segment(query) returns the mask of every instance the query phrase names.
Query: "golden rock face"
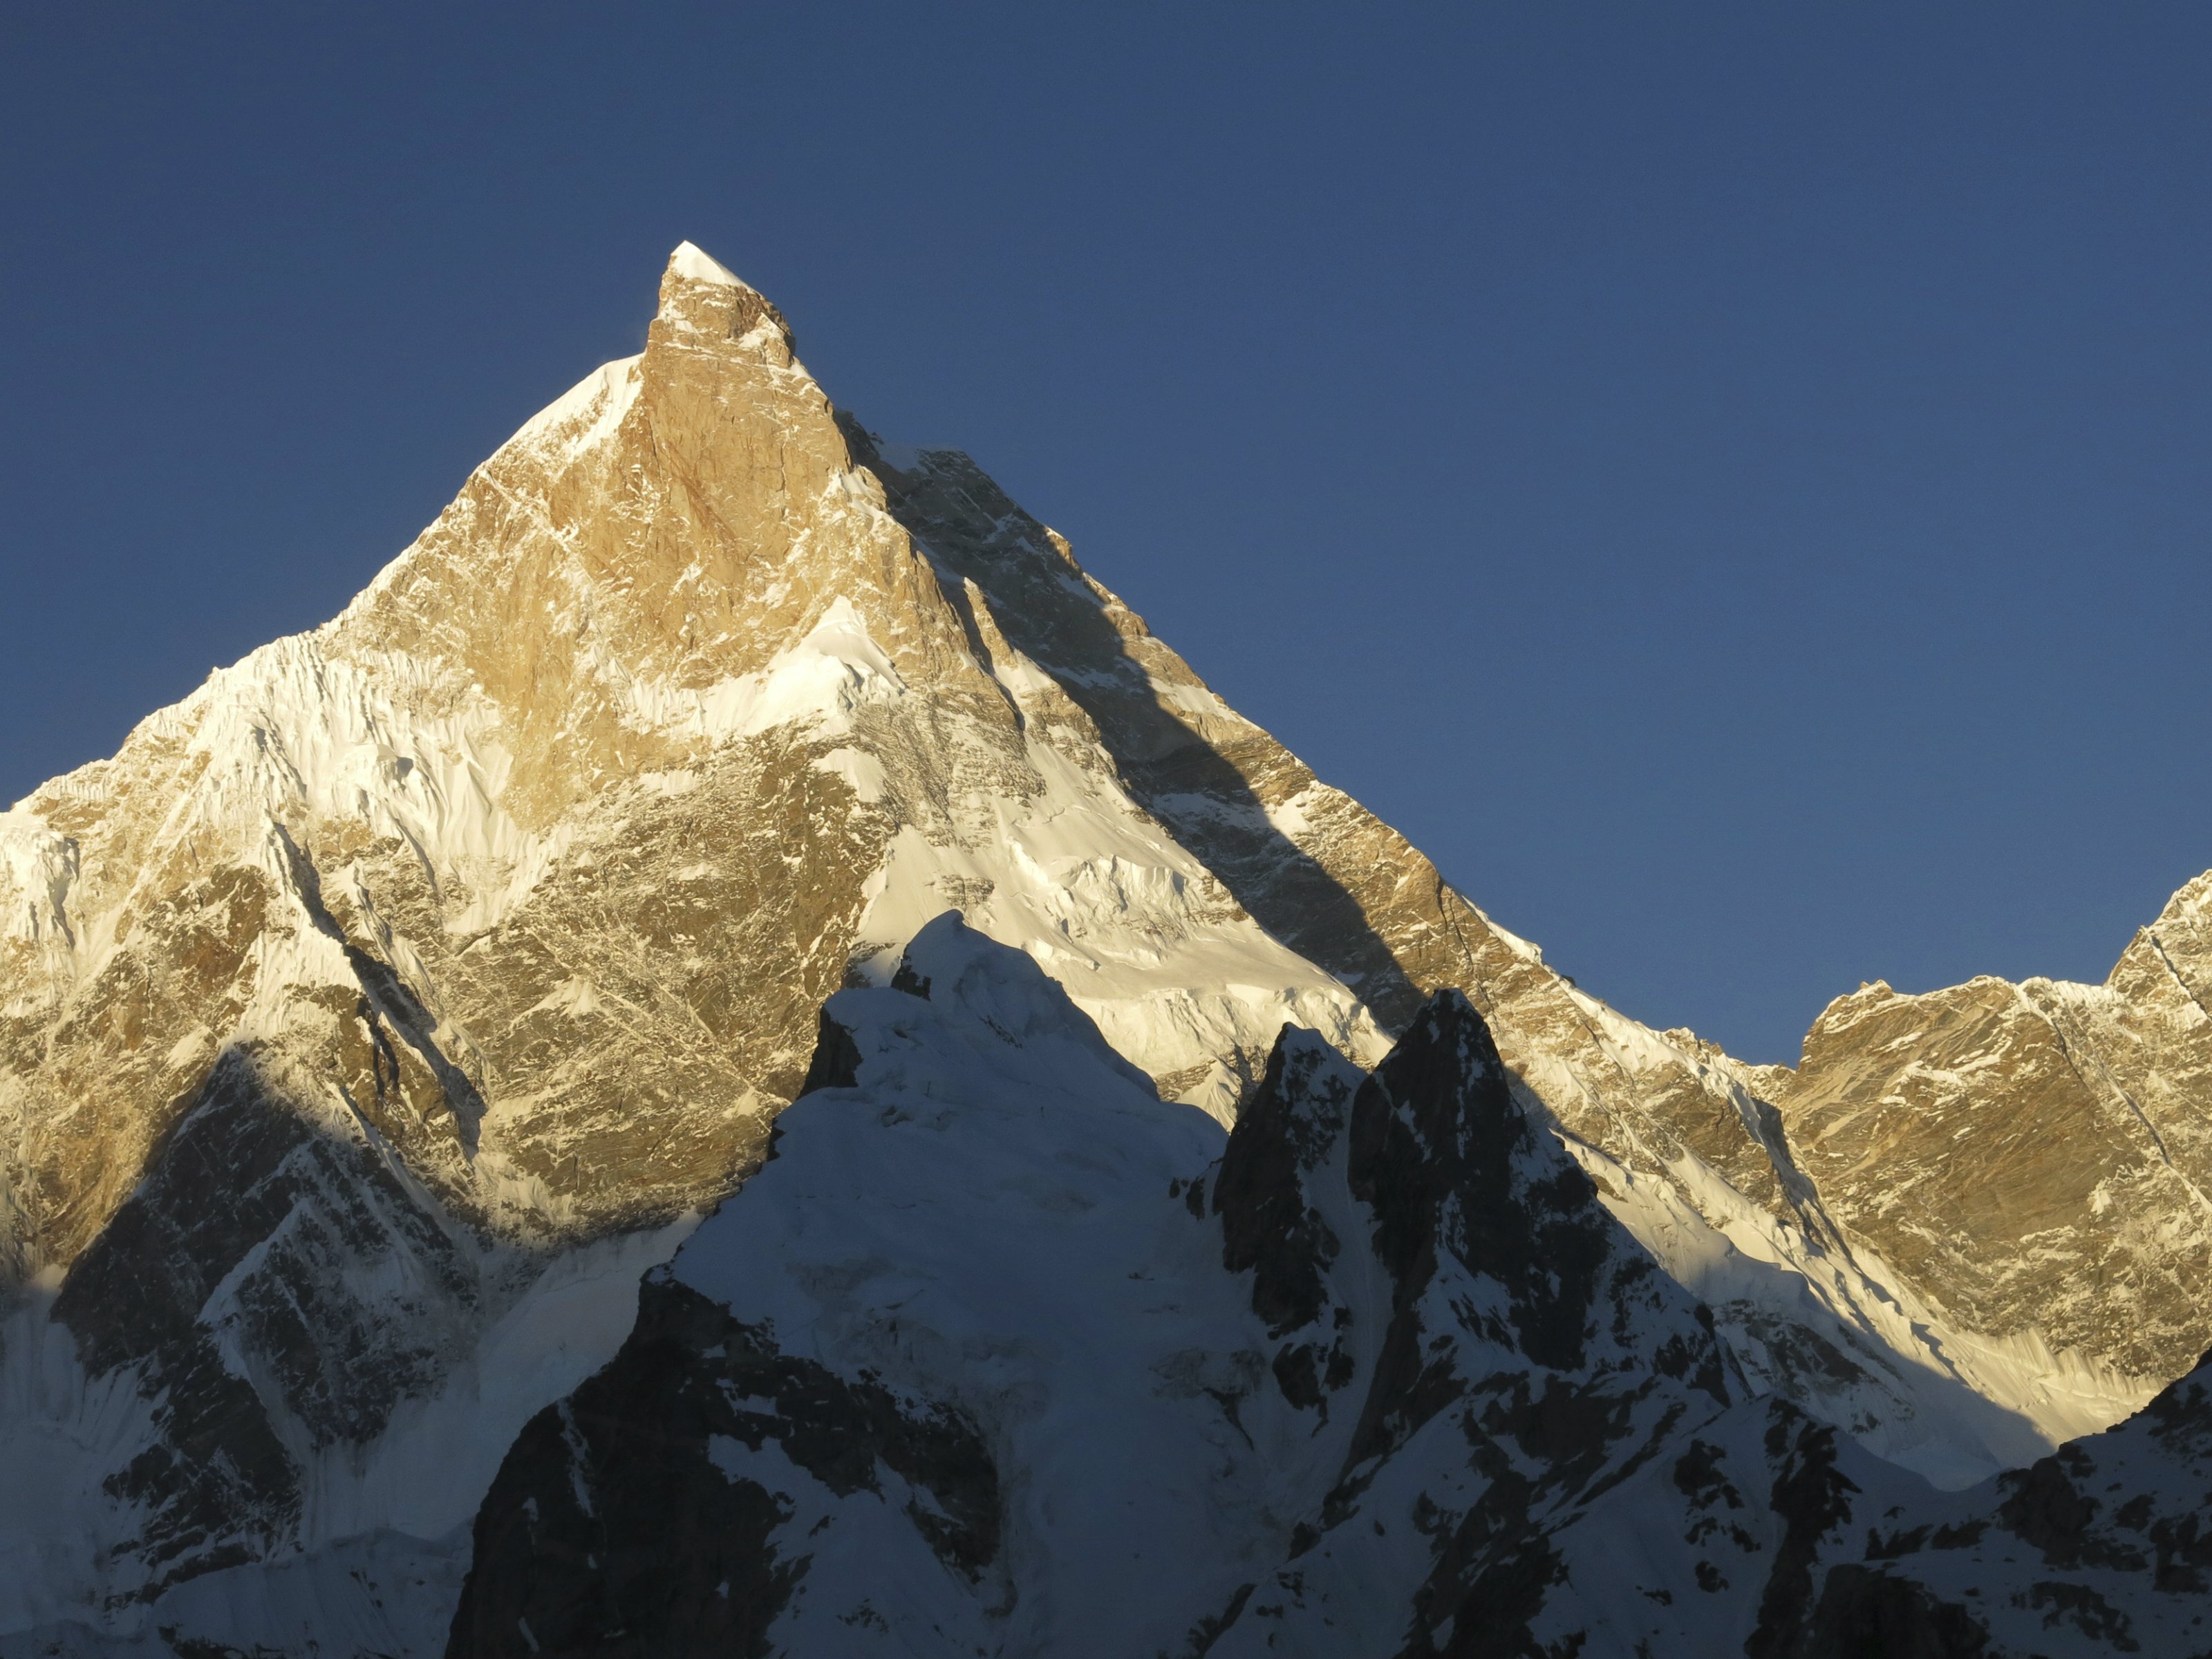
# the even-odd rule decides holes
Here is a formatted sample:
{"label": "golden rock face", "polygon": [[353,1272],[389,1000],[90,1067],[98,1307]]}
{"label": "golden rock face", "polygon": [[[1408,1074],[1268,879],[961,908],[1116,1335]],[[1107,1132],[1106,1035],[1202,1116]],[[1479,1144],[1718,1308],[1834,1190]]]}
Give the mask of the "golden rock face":
{"label": "golden rock face", "polygon": [[2212,1326],[2203,1293],[2212,1265],[2212,1024],[2203,999],[2212,985],[2212,877],[2200,877],[2175,896],[2156,922],[2138,933],[2102,987],[1984,978],[1921,996],[1902,996],[1879,984],[1831,1004],[1808,1036],[1802,1065],[1777,1093],[1798,1154],[1834,1213],[1914,1282],[1940,1290],[1942,1304],[1967,1328],[2000,1334],[2033,1333],[2053,1347],[2079,1349],[2136,1376],[2179,1376],[2203,1353]]}
{"label": "golden rock face", "polygon": [[106,1474],[151,1517],[129,1539],[152,1583],[276,1547],[307,1512],[302,1445],[381,1443],[397,1401],[436,1392],[532,1277],[563,1250],[713,1205],[755,1167],[807,1066],[820,1002],[850,977],[878,975],[919,921],[947,907],[1033,955],[1164,1091],[1228,1115],[1287,1019],[1370,1063],[1433,989],[1462,988],[1637,1237],[1711,1303],[1752,1375],[1856,1431],[1978,1390],[2033,1418],[2033,1386],[1949,1374],[1934,1348],[1959,1336],[2027,1337],[2118,1373],[2107,1420],[2196,1358],[2212,1319],[2185,1291],[2206,1268],[2209,880],[2191,884],[2099,988],[1980,982],[1924,999],[1845,999],[1822,1018],[1798,1072],[1741,1066],[1686,1032],[1652,1033],[1580,992],[1454,890],[1419,852],[1222,702],[1045,528],[957,452],[896,452],[831,407],[769,301],[686,246],[671,262],[643,354],[593,374],[478,467],[434,524],[331,624],[262,649],[137,728],[117,756],[49,783],[0,819],[0,1277],[66,1274],[58,1312],[94,1372],[136,1367],[167,1445],[228,1446],[235,1489],[173,1480],[135,1451]]}
{"label": "golden rock face", "polygon": [[[957,842],[963,799],[1036,796],[1035,744],[1137,804],[1271,936],[1347,986],[1387,1034],[1436,986],[1462,985],[1493,1011],[1510,1054],[1574,1080],[1555,1107],[1571,1128],[1620,1158],[1645,1139],[1692,1145],[1770,1206],[1784,1202],[1768,1158],[1731,1093],[1693,1062],[1630,1079],[1557,977],[1456,896],[1413,848],[1212,697],[1184,663],[964,458],[947,452],[893,466],[798,366],[782,319],[759,295],[672,261],[643,356],[602,372],[480,467],[439,520],[333,624],[294,642],[226,709],[208,692],[144,726],[83,798],[52,785],[27,805],[79,862],[68,906],[94,937],[58,959],[42,941],[11,941],[7,1091],[23,1146],[17,1187],[32,1260],[66,1266],[99,1230],[246,1014],[465,1214],[553,1232],[623,1224],[714,1200],[744,1170],[805,1065],[813,1009],[844,975],[870,879],[898,830]],[[858,722],[884,778],[870,802],[816,763],[836,746],[793,726],[715,732],[717,690],[765,673],[840,600],[853,609],[909,695]],[[365,775],[318,787],[289,724]],[[517,848],[545,866],[515,902],[487,904],[483,888],[512,884]],[[1016,664],[1037,668],[1027,708],[1001,683]],[[1248,1080],[1263,1045],[1221,1056]],[[353,726],[317,703],[369,705]],[[1632,1135],[1612,1115],[1639,1107]]]}
{"label": "golden rock face", "polygon": [[[294,642],[225,709],[204,695],[143,726],[119,758],[33,796],[27,816],[68,844],[79,872],[66,907],[88,937],[58,955],[44,939],[9,940],[4,1093],[19,1143],[15,1190],[34,1261],[66,1266],[103,1224],[249,1012],[256,1038],[276,1042],[466,1213],[498,1216],[478,1156],[549,1194],[535,1219],[559,1232],[684,1208],[726,1191],[804,1068],[813,1009],[842,979],[861,882],[880,853],[885,827],[785,732],[716,740],[684,729],[684,699],[762,669],[840,594],[854,596],[895,665],[945,706],[1006,720],[1003,704],[972,664],[927,562],[868,500],[821,393],[793,361],[779,319],[752,291],[672,271],[646,354],[562,421],[501,451],[416,544],[337,623]],[[514,861],[501,847],[540,837],[562,848],[519,902],[479,927],[469,908]],[[424,779],[423,727],[445,727],[465,776]],[[302,740],[368,775],[318,789]],[[356,732],[319,703],[374,704]]]}

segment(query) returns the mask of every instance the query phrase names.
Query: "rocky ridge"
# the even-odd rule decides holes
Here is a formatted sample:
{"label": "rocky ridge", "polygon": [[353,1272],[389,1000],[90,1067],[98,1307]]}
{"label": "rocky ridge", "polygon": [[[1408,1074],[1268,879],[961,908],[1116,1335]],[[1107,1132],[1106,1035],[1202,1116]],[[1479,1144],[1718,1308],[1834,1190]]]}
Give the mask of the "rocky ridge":
{"label": "rocky ridge", "polygon": [[[2203,1288],[2212,1277],[2212,874],[2188,883],[2130,944],[2102,986],[1984,978],[1921,996],[1904,996],[1879,983],[1832,1003],[1809,1032],[1800,1067],[1768,1083],[1802,1168],[1815,1180],[1831,1212],[1911,1283],[1943,1285],[1945,1309],[1962,1326],[1991,1334],[2032,1333],[2052,1348],[2095,1356],[2131,1376],[2170,1377],[2190,1367],[2208,1344]],[[1956,1178],[1963,1159],[1976,1171],[1972,1182]]]}

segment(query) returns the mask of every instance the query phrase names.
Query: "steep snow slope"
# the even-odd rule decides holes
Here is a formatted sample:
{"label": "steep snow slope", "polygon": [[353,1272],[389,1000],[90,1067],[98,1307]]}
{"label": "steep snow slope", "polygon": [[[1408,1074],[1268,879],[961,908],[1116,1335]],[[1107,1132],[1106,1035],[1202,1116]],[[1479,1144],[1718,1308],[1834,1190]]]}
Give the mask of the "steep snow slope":
{"label": "steep snow slope", "polygon": [[[942,916],[915,937],[892,989],[842,992],[826,1008],[810,1092],[780,1121],[771,1159],[645,1288],[638,1330],[606,1371],[532,1421],[487,1498],[451,1652],[671,1652],[724,1647],[805,1653],[1233,1651],[1310,1624],[1330,1652],[1511,1577],[1550,1519],[1632,1468],[1678,1425],[1715,1416],[1737,1388],[1709,1320],[1599,1207],[1589,1183],[1516,1103],[1478,1016],[1452,992],[1427,1006],[1370,1083],[1309,1034],[1285,1034],[1256,1103],[1230,1139],[1199,1112],[1162,1102],[1029,960]],[[1437,1559],[1437,1536],[1457,1527],[1466,1547]]]}
{"label": "steep snow slope", "polygon": [[[2203,1364],[2124,1425],[1963,1492],[1939,1493],[1916,1486],[1808,1425],[1779,1401],[1753,1401],[1705,1425],[1680,1459],[1659,1460],[1595,1504],[1562,1538],[1563,1579],[1536,1631],[1546,1640],[1587,1632],[1587,1655],[1740,1651],[1758,1659],[1850,1659],[1862,1655],[1911,1655],[1922,1659],[2110,1659],[2121,1655],[2203,1655],[2212,1647],[2212,1368]],[[1743,1576],[1747,1546],[1771,1540],[1775,1567]]]}
{"label": "steep snow slope", "polygon": [[958,576],[990,631],[1045,670],[1105,734],[1122,783],[1273,933],[1332,970],[1395,1030],[1429,987],[1462,988],[1486,1014],[1508,1064],[1551,1115],[1640,1241],[1715,1307],[1733,1347],[1753,1375],[1888,1455],[1948,1484],[1962,1484],[2115,1420],[2147,1398],[2165,1374],[2133,1374],[2101,1351],[2067,1351],[2027,1326],[1985,1335],[1949,1316],[1940,1274],[1915,1280],[1838,1224],[1795,1159],[1780,1116],[1762,1096],[1778,1074],[1743,1067],[1687,1032],[1655,1033],[1628,1020],[1549,970],[1537,948],[1500,928],[1455,893],[1417,851],[1222,703],[1119,602],[1074,568],[1066,543],[1006,497],[967,458],[952,452],[900,452],[896,465],[849,419],[854,451],[885,481],[890,508],[940,565]]}

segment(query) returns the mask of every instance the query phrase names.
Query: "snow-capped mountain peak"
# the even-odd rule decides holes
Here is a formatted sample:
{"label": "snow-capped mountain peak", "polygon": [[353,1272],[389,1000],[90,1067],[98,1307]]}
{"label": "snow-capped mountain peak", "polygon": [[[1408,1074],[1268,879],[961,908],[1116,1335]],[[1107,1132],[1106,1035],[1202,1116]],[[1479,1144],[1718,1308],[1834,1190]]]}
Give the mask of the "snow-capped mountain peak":
{"label": "snow-capped mountain peak", "polygon": [[[171,1624],[235,1646],[326,1638],[387,1653],[441,1643],[478,1500],[514,1435],[623,1345],[635,1277],[733,1192],[743,1215],[783,1109],[853,1090],[831,1029],[915,1036],[902,1111],[927,1091],[1076,1099],[1006,1178],[1030,1206],[1088,1190],[1048,1135],[1111,1121],[1172,1201],[1130,1203],[1237,1334],[1189,1337],[1191,1400],[1249,1400],[1226,1429],[1187,1401],[1176,1433],[1298,1440],[1295,1480],[1223,1486],[1237,1538],[1193,1553],[1191,1617],[1233,1650],[1285,1571],[1346,1586],[1370,1570],[1343,1520],[1373,1502],[1536,1547],[1551,1510],[1711,1403],[1771,1389],[1782,1444],[1880,1456],[1962,1489],[2118,1420],[2182,1374],[2212,1337],[2197,1287],[2212,1260],[2210,877],[2186,887],[2099,988],[1986,981],[1917,999],[1867,994],[1829,1010],[1796,1071],[1758,1067],[1621,1018],[1466,901],[1419,853],[1237,713],[963,453],[887,444],[823,393],[775,305],[688,242],[670,258],[643,352],[592,372],[469,474],[452,503],[329,624],[258,649],[0,817],[0,1634],[80,1626],[128,1644]],[[1523,1467],[1526,1433],[1603,1396],[1592,1461]],[[1525,1525],[1463,1483],[1472,1434],[1528,1482]],[[906,1473],[908,1498],[984,1551],[957,1489]],[[1459,1545],[1420,1595],[1431,1610],[1474,1593]],[[912,1428],[913,1467],[967,1452]]]}

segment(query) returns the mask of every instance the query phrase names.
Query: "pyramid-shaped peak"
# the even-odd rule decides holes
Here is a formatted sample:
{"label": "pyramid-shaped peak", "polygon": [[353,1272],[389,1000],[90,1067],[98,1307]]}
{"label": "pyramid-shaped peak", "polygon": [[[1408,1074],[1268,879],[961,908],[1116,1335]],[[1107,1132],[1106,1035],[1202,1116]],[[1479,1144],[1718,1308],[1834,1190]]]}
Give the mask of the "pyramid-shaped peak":
{"label": "pyramid-shaped peak", "polygon": [[735,342],[742,339],[764,320],[774,326],[768,349],[782,367],[790,367],[791,331],[782,315],[763,295],[688,240],[673,250],[661,281],[656,327],[664,335],[697,343],[702,337]]}
{"label": "pyramid-shaped peak", "polygon": [[756,292],[746,283],[687,239],[678,246],[670,257],[667,271],[693,282]]}

